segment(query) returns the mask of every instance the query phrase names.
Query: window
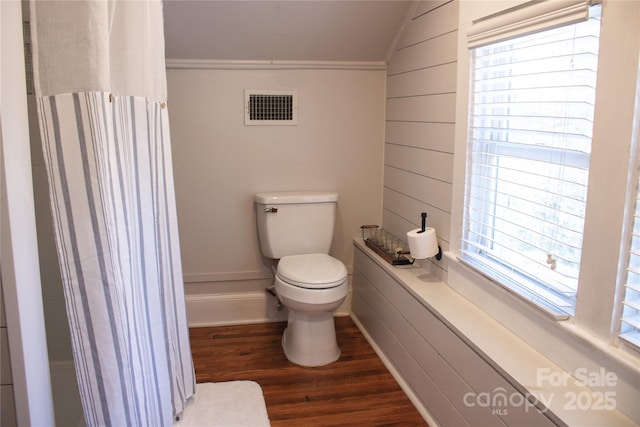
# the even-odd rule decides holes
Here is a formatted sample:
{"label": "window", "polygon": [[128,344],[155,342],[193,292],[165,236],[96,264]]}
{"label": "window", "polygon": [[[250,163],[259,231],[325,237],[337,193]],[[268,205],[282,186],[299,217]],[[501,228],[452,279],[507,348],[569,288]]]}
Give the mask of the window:
{"label": "window", "polygon": [[541,306],[558,318],[565,318],[574,313],[580,265],[589,168],[599,44],[600,6],[590,8],[589,20],[487,44],[471,49],[471,86],[469,141],[466,182],[463,239],[461,250],[462,259],[503,285]]}

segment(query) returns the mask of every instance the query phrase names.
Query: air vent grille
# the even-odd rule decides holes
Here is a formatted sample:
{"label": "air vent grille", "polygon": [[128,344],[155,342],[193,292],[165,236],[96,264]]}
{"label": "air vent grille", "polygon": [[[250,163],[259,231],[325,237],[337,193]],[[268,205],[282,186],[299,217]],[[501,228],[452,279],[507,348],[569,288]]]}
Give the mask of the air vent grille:
{"label": "air vent grille", "polygon": [[297,125],[297,93],[294,91],[245,90],[245,125]]}

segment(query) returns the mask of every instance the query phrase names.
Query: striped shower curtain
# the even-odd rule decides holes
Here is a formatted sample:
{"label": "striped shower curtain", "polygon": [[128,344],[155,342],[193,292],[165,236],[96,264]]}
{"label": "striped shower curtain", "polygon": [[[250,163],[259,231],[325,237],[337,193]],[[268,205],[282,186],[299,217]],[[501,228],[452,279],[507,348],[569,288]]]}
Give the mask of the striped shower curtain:
{"label": "striped shower curtain", "polygon": [[[91,426],[169,426],[196,389],[187,328],[174,192],[163,55],[162,12],[161,2],[122,2],[102,0],[57,2],[32,0],[30,4],[35,84],[40,130],[48,177],[58,256],[63,282],[77,378],[86,422]],[[132,37],[123,44],[123,37]]]}

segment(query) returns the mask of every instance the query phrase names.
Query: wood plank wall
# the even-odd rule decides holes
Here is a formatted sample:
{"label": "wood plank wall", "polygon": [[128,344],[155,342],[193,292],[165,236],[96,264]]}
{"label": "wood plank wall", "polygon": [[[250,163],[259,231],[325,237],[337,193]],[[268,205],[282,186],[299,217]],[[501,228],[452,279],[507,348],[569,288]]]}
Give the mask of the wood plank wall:
{"label": "wood plank wall", "polygon": [[[442,250],[448,250],[450,237],[456,90],[458,23],[458,0],[445,1],[421,1],[411,19],[405,28],[388,65],[387,78],[383,209],[383,227],[398,237],[406,238],[405,233],[420,224],[420,212],[428,213],[427,224],[435,227]],[[432,269],[444,274],[443,261],[433,262],[440,269]]]}
{"label": "wood plank wall", "polygon": [[[516,402],[525,402],[526,389],[510,377],[464,335],[431,306],[427,306],[412,294],[406,285],[389,272],[396,268],[383,262],[370,250],[356,247],[354,259],[352,315],[381,350],[437,425],[444,426],[527,426],[552,427],[555,423],[548,417],[556,417],[549,411],[539,411]],[[502,403],[494,398],[482,405],[476,404],[472,399],[485,391],[494,394],[498,390],[510,399]]]}

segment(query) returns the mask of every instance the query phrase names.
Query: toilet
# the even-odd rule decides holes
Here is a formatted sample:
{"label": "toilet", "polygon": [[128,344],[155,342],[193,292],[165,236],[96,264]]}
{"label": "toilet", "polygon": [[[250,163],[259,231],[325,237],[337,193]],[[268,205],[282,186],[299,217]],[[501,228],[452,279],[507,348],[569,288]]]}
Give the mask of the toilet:
{"label": "toilet", "polygon": [[304,191],[300,192],[282,192],[260,193],[255,195],[258,234],[263,255],[278,261],[275,276],[275,290],[279,299],[289,310],[288,323],[282,338],[282,347],[288,360],[298,365],[312,367],[326,365],[337,360],[341,354],[336,339],[333,313],[346,298],[348,291],[347,270],[343,263],[328,254],[332,242],[338,193],[333,192]]}

